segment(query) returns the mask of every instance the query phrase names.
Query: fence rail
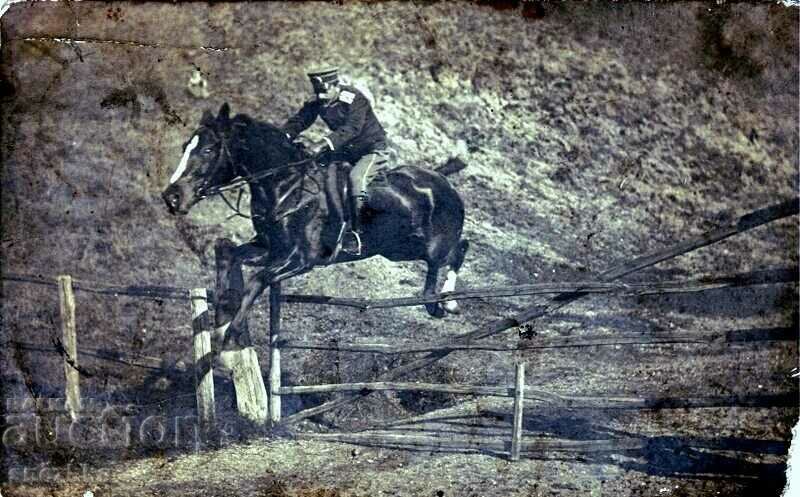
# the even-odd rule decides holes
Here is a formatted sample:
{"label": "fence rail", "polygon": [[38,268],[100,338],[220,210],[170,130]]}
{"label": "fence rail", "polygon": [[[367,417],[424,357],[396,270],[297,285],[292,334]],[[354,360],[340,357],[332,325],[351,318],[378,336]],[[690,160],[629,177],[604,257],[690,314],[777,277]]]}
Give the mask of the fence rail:
{"label": "fence rail", "polygon": [[[497,438],[476,436],[461,439],[419,435],[391,433],[373,433],[358,432],[354,433],[298,433],[294,436],[301,440],[312,440],[347,443],[362,445],[394,446],[399,448],[414,447],[420,447],[440,449],[469,449],[483,451],[490,450],[498,452],[508,452],[510,448],[510,442],[499,440]],[[587,452],[633,450],[640,449],[646,446],[646,440],[637,438],[619,438],[599,440],[567,440],[529,439],[520,441],[519,452],[543,452],[576,451]]]}
{"label": "fence rail", "polygon": [[[177,368],[171,368],[166,365],[164,360],[153,357],[137,355],[133,358],[127,357],[123,354],[102,349],[81,347],[77,351],[78,356],[90,357],[96,359],[144,369],[166,371]],[[29,352],[35,352],[49,354],[59,354],[63,355],[64,348],[61,344],[52,346],[22,342],[15,340],[10,340],[0,343],[1,347],[9,347]],[[78,371],[85,370],[86,366],[79,366]]]}
{"label": "fence rail", "polygon": [[[423,305],[451,300],[516,297],[570,293],[577,292],[588,295],[601,295],[638,296],[691,293],[701,292],[718,289],[797,282],[799,267],[793,266],[768,269],[717,277],[709,276],[694,279],[659,282],[608,282],[600,281],[548,282],[529,284],[465,289],[441,293],[428,297],[413,296],[382,299],[370,299],[319,295],[279,294],[279,300],[283,303],[352,307],[362,310],[382,309]],[[136,285],[120,286],[73,280],[73,290],[116,297],[120,296],[141,297],[157,299],[191,300],[192,288],[150,285]],[[56,279],[41,276],[15,273],[7,273],[1,279],[6,281],[29,283],[57,287]],[[215,289],[206,289],[209,303],[214,303]]]}
{"label": "fence rail", "polygon": [[[139,297],[159,299],[191,300],[190,292],[191,288],[149,285],[133,285],[123,286],[73,279],[72,286],[74,290],[84,292],[115,297],[122,296]],[[14,282],[18,282],[57,287],[58,283],[55,278],[38,275],[7,273],[2,274],[2,280]]]}
{"label": "fence rail", "polygon": [[736,287],[797,282],[798,278],[798,266],[749,272],[719,277],[707,277],[694,279],[662,282],[604,282],[600,281],[554,282],[507,286],[466,289],[441,293],[431,297],[410,297],[379,299],[350,298],[315,295],[286,294],[281,297],[281,302],[352,307],[363,310],[380,309],[421,305],[454,300],[485,298],[514,297],[579,292],[585,294],[606,294],[630,296],[689,293]]}
{"label": "fence rail", "polygon": [[[307,394],[328,392],[365,391],[421,391],[469,395],[478,395],[502,397],[515,397],[515,387],[480,386],[476,385],[424,383],[420,382],[366,382],[361,383],[326,384],[303,386],[285,386],[280,388],[280,394],[284,395],[293,394]],[[551,402],[560,400],[559,396],[546,392],[528,389],[525,399],[547,402]]]}
{"label": "fence rail", "polygon": [[797,339],[798,335],[797,331],[790,328],[774,328],[763,330],[757,333],[752,330],[736,330],[720,332],[703,332],[685,331],[663,332],[634,332],[578,336],[530,337],[513,344],[496,342],[459,343],[451,341],[424,343],[409,343],[395,344],[358,342],[283,340],[277,342],[277,346],[283,349],[307,349],[345,352],[391,354],[421,353],[425,352],[474,350],[508,352],[553,348],[574,348],[624,345],[705,344],[724,342],[751,341],[784,341]]}

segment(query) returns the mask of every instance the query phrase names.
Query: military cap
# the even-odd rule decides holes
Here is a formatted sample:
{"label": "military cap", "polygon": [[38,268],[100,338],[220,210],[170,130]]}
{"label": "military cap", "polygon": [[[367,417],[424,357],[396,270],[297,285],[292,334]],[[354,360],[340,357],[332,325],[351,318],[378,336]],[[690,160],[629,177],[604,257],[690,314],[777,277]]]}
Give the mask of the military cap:
{"label": "military cap", "polygon": [[338,67],[333,66],[323,66],[317,67],[308,70],[307,74],[311,81],[315,89],[324,89],[325,84],[335,85],[339,83]]}

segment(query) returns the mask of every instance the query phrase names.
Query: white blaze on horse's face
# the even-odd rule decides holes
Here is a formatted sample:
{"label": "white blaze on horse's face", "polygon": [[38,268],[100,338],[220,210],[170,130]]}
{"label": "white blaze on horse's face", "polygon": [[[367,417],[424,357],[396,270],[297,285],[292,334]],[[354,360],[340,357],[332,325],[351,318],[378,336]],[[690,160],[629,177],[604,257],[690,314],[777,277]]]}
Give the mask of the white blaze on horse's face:
{"label": "white blaze on horse's face", "polygon": [[199,140],[199,136],[195,135],[192,139],[187,145],[185,149],[179,164],[177,168],[170,179],[170,184],[175,183],[184,173],[188,163],[188,160],[193,150],[197,147]]}

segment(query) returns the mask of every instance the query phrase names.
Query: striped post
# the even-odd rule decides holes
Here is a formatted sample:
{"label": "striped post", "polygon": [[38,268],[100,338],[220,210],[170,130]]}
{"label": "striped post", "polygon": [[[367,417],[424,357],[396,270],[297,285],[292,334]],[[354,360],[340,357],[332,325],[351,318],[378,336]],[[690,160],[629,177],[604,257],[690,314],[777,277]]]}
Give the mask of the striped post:
{"label": "striped post", "polygon": [[194,370],[198,416],[201,428],[205,433],[215,426],[215,407],[213,373],[213,357],[211,345],[211,326],[208,311],[207,292],[205,288],[197,288],[190,291],[192,313],[193,347]]}
{"label": "striped post", "polygon": [[270,357],[269,380],[269,408],[271,423],[279,423],[281,419],[281,398],[280,394],[281,380],[280,350],[278,343],[280,332],[280,312],[281,284],[278,282],[270,285],[270,316],[269,320],[270,328]]}

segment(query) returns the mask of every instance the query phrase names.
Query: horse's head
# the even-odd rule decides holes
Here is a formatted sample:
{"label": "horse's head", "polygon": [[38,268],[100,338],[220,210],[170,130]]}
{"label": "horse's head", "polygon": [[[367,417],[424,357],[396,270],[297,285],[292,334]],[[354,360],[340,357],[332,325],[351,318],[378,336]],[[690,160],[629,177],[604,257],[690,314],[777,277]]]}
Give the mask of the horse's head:
{"label": "horse's head", "polygon": [[231,156],[230,145],[232,125],[229,107],[225,102],[215,118],[208,110],[204,113],[199,127],[183,147],[183,154],[175,171],[170,179],[170,183],[161,195],[164,200],[170,213],[185,215],[193,205],[204,198],[211,188],[223,185],[233,179],[237,174],[236,166]]}

